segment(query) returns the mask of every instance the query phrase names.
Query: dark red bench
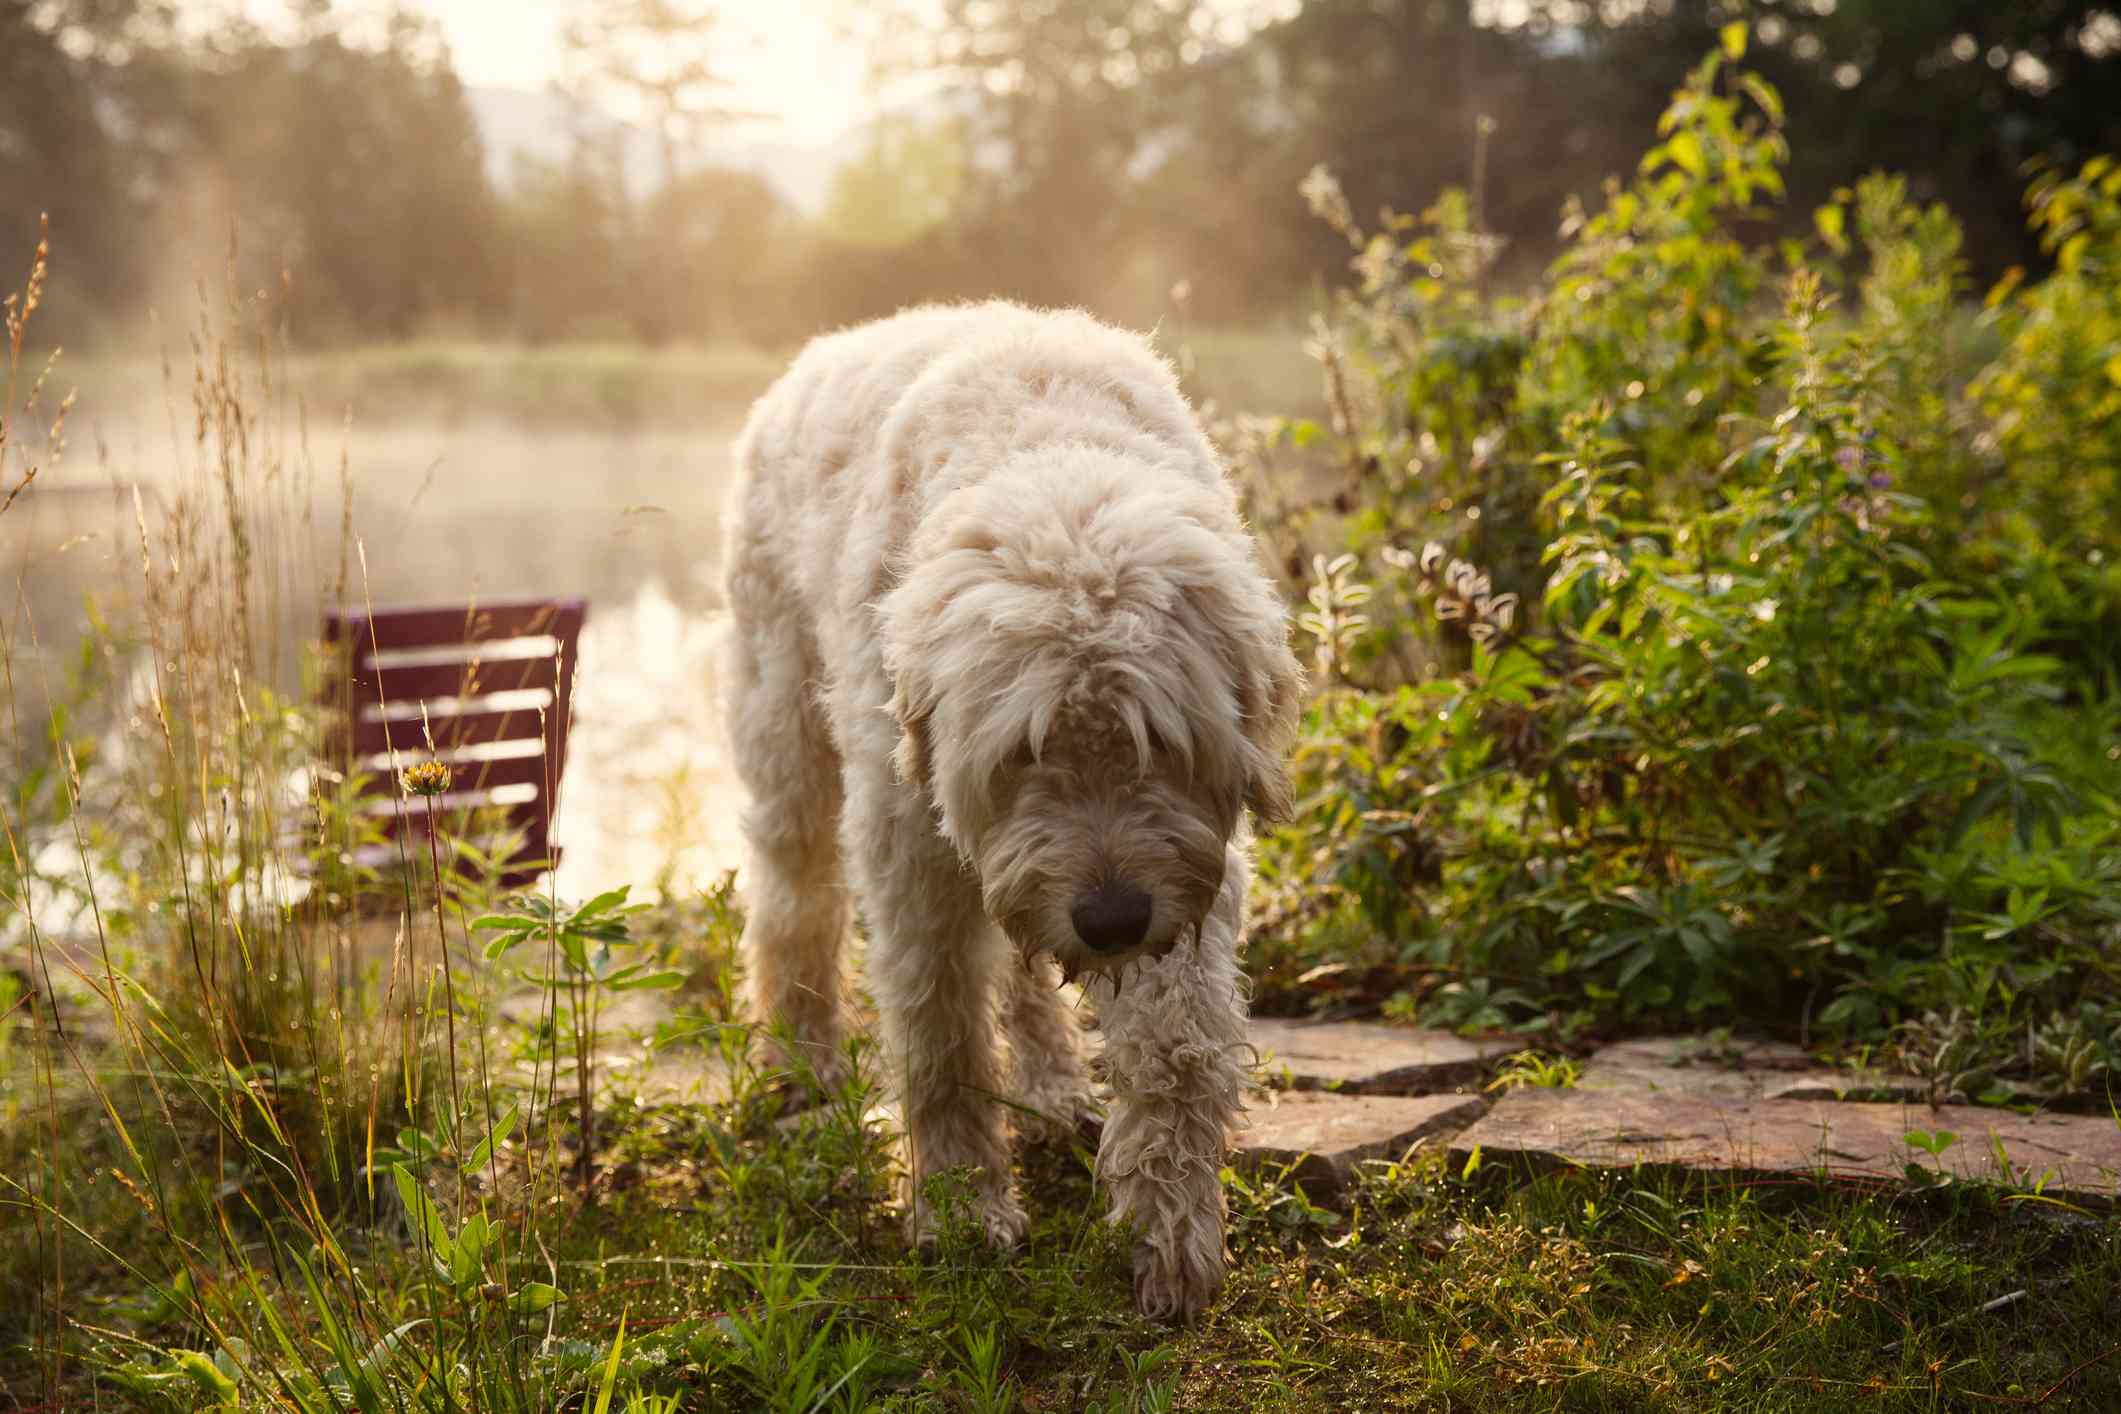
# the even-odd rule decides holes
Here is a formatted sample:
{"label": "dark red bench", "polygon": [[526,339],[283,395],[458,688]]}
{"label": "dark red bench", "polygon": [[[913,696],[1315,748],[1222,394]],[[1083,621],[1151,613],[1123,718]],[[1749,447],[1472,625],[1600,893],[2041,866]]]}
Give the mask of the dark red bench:
{"label": "dark red bench", "polygon": [[[326,613],[325,637],[346,673],[325,685],[340,713],[335,757],[368,776],[364,814],[387,817],[387,836],[435,811],[499,807],[523,842],[506,858],[503,885],[525,883],[558,861],[550,842],[550,827],[565,761],[579,638],[587,607],[581,599],[544,599],[469,606],[377,609]],[[444,794],[408,798],[398,785],[398,771],[429,758],[429,733],[436,757],[451,767],[451,782]],[[364,850],[355,862],[375,866],[398,856],[396,844]]]}

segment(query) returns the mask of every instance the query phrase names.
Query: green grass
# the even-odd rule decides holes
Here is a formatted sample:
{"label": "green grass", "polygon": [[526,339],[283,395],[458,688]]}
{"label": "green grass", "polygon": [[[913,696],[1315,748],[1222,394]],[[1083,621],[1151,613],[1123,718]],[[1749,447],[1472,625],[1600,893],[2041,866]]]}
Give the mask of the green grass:
{"label": "green grass", "polygon": [[[64,1208],[113,1250],[70,1253],[61,1393],[115,1407],[207,1407],[171,1352],[231,1346],[261,1300],[275,1304],[296,1348],[325,1347],[328,1314],[361,1352],[411,1322],[418,1333],[378,1362],[378,1386],[411,1408],[448,1407],[422,1380],[431,1330],[444,1354],[523,1349],[518,1375],[479,1369],[507,1408],[512,1379],[535,1401],[592,1402],[624,1322],[613,1380],[620,1396],[675,1395],[682,1409],[908,1408],[1805,1410],[1949,1408],[2052,1397],[2047,1407],[2104,1409],[2121,1399],[2114,1319],[2121,1286],[2121,1233],[2110,1221],[1972,1186],[1913,1194],[1840,1186],[1692,1181],[1668,1174],[1450,1172],[1434,1151],[1370,1167],[1339,1214],[1273,1177],[1230,1178],[1232,1272],[1223,1296],[1197,1326],[1173,1331],[1132,1315],[1127,1242],[1105,1224],[1081,1147],[1029,1149],[1021,1167],[1035,1226],[1022,1251],[1001,1257],[962,1232],[924,1261],[901,1240],[886,1132],[858,1122],[871,1093],[856,1087],[791,1117],[780,1093],[743,1072],[725,1104],[637,1104],[619,1084],[605,1101],[592,1201],[562,1189],[533,1204],[479,1186],[459,1200],[442,1164],[429,1186],[451,1229],[471,1210],[517,1241],[509,1260],[490,1253],[466,1292],[547,1282],[566,1298],[534,1315],[479,1314],[477,1296],[445,1297],[395,1204],[355,1205],[334,1224],[359,1299],[330,1312],[258,1256],[277,1244],[239,1202],[149,1217],[133,1184],[86,1177]],[[83,1175],[126,1164],[108,1117],[61,1104]],[[265,1367],[296,1363],[251,1341],[225,1363],[246,1407],[267,1407]],[[177,1293],[151,1242],[158,1225],[198,1236],[190,1293]],[[152,1136],[171,1170],[213,1164],[213,1139]],[[17,1330],[0,1376],[17,1391],[36,1388]],[[538,1162],[535,1136],[502,1144],[500,1172]],[[512,1323],[507,1340],[468,1344],[475,1319]],[[218,1259],[206,1234],[228,1223]],[[14,1148],[7,1171],[33,1172]]]}

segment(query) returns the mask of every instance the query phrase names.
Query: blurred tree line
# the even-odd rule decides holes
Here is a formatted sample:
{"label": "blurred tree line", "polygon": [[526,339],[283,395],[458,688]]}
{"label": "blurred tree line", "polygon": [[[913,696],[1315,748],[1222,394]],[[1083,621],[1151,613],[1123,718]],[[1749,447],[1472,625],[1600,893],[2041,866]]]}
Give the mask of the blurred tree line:
{"label": "blurred tree line", "polygon": [[757,173],[701,164],[687,153],[722,121],[719,34],[710,0],[586,0],[568,36],[588,76],[584,98],[631,90],[658,143],[657,177],[629,181],[620,127],[582,120],[557,161],[519,160],[510,181],[494,183],[466,92],[433,25],[410,9],[352,14],[328,0],[299,0],[293,25],[268,32],[236,16],[204,22],[172,0],[0,0],[0,269],[25,269],[39,210],[50,212],[56,246],[51,321],[74,339],[122,336],[232,258],[245,287],[287,284],[295,337],[313,343],[450,331],[532,339],[586,336],[784,341],[918,299],[1004,293],[1147,321],[1170,312],[1173,288],[1187,288],[1189,318],[1235,325],[1304,308],[1316,283],[1344,277],[1348,249],[1296,196],[1305,172],[1324,162],[1360,210],[1421,211],[1448,185],[1470,186],[1480,227],[1507,243],[1499,279],[1528,275],[1551,255],[1563,205],[1629,168],[1642,133],[1728,18],[1752,19],[1756,64],[1789,100],[1791,213],[1880,166],[1908,174],[1916,199],[1946,201],[1962,217],[1977,274],[2040,263],[2019,204],[2026,161],[2121,149],[2121,8],[2090,0],[906,0],[835,0],[846,31],[869,48],[880,79],[917,95],[855,137],[821,212],[796,211]]}

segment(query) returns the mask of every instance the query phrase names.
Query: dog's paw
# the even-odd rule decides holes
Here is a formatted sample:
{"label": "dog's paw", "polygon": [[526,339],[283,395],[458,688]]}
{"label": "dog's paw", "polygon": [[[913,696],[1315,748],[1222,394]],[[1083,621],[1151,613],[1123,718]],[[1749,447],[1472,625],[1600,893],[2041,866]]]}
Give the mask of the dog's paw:
{"label": "dog's paw", "polygon": [[1225,1264],[1218,1245],[1212,1259],[1182,1246],[1164,1250],[1147,1242],[1138,1242],[1133,1253],[1135,1305],[1139,1313],[1147,1318],[1181,1324],[1191,1323],[1214,1297],[1223,1282]]}
{"label": "dog's paw", "polygon": [[988,1243],[999,1250],[1010,1250],[1020,1246],[1028,1234],[1029,1220],[1027,1212],[1012,1194],[1003,1194],[1000,1199],[983,1205],[981,1216]]}
{"label": "dog's paw", "polygon": [[1007,1251],[1020,1245],[1028,1234],[1029,1216],[1013,1192],[1004,1189],[979,1196],[968,1208],[929,1201],[917,1201],[910,1216],[910,1239],[923,1256],[933,1256],[944,1244],[946,1235],[954,1231],[969,1237],[967,1230],[976,1221],[978,1234],[993,1248]]}
{"label": "dog's paw", "polygon": [[776,1042],[760,1043],[751,1060],[765,1089],[780,1098],[784,1110],[802,1109],[828,1102],[853,1078],[853,1069],[844,1050],[811,1043],[792,1047]]}

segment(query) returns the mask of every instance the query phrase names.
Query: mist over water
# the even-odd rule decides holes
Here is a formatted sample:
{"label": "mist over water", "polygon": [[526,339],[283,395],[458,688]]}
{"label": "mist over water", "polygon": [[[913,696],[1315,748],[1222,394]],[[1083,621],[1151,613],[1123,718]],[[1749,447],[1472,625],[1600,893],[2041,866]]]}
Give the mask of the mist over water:
{"label": "mist over water", "polygon": [[[719,720],[714,654],[720,615],[720,519],[741,407],[722,417],[685,429],[532,428],[495,418],[355,426],[348,443],[352,530],[367,558],[367,598],[378,607],[467,604],[533,596],[580,596],[588,601],[569,750],[554,823],[561,894],[578,898],[623,883],[685,891],[737,865],[737,791]],[[32,619],[55,689],[88,621],[83,602],[91,595],[106,618],[124,627],[140,599],[140,545],[131,489],[137,484],[151,527],[193,477],[190,445],[174,446],[166,419],[76,425],[70,455],[0,519],[0,569],[7,577],[22,669]],[[295,639],[321,631],[305,608],[325,602],[340,570],[339,432],[311,436],[311,521],[304,544],[298,515],[285,528],[290,543],[269,547],[284,559],[290,621],[279,626],[284,691],[294,691]],[[21,722],[42,722],[45,697],[38,682],[17,682]],[[359,555],[347,544],[350,607],[363,602]]]}

